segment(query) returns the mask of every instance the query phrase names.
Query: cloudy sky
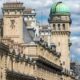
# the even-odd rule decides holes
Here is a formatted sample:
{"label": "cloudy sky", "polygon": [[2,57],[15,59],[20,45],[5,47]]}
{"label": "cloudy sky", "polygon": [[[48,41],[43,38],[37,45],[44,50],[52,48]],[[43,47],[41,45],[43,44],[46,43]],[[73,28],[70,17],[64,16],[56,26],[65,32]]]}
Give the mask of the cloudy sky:
{"label": "cloudy sky", "polygon": [[75,61],[80,61],[80,0],[0,0],[0,5],[2,8],[2,3],[4,2],[11,1],[9,2],[15,1],[19,1],[23,2],[26,7],[30,7],[36,9],[37,15],[37,19],[40,23],[41,24],[48,24],[47,20],[49,16],[49,12],[52,4],[56,2],[61,1],[65,4],[70,8],[72,22],[71,29],[72,34],[71,32],[71,39],[73,46],[72,44],[71,51],[71,59]]}

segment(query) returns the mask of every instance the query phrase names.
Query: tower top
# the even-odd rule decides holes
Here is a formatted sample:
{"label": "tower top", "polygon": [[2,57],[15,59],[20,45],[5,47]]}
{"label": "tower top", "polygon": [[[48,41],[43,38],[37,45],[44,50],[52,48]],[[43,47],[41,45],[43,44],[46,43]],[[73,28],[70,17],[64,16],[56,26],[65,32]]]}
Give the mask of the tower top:
{"label": "tower top", "polygon": [[68,7],[63,3],[61,2],[56,2],[58,3],[54,3],[51,8],[50,14],[55,15],[53,14],[58,14],[65,15],[70,13],[70,11]]}
{"label": "tower top", "polygon": [[5,10],[12,9],[10,10],[15,9],[13,10],[18,9],[22,9],[22,11],[25,7],[24,8],[23,3],[19,2],[7,2],[3,4],[3,10]]}

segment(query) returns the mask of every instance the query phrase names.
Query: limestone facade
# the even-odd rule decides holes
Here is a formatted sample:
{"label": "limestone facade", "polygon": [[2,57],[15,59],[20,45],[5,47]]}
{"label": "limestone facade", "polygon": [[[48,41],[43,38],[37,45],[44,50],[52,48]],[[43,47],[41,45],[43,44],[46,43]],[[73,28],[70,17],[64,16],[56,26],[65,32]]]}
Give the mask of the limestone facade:
{"label": "limestone facade", "polygon": [[[70,70],[70,64],[69,66],[70,59],[68,55],[69,55],[69,47],[68,43],[69,39],[69,31],[71,30],[65,31],[53,32],[53,28],[52,31],[50,29],[50,37],[49,35],[45,38],[44,39],[45,35],[43,33],[39,34],[41,33],[39,32],[43,31],[39,29],[39,27],[37,24],[35,17],[35,13],[34,10],[28,9],[26,10],[22,3],[4,3],[3,6],[2,10],[3,12],[3,18],[0,22],[3,24],[0,24],[1,34],[3,33],[3,35],[0,35],[0,80],[75,80],[75,75]],[[31,21],[33,22],[31,23],[33,24],[29,23],[30,19],[29,19],[31,16],[33,17]],[[64,62],[65,60],[65,66],[61,65],[63,60]],[[66,24],[68,28],[69,30],[69,23]],[[57,47],[59,41],[60,43],[60,48],[58,45]],[[31,24],[32,25],[26,26],[29,24]],[[62,44],[60,41],[62,40]],[[28,17],[29,20],[27,20]],[[49,25],[54,25],[52,24],[51,24]],[[36,29],[37,25],[38,27]],[[43,36],[42,38],[42,34],[43,34]],[[47,37],[47,41],[46,39]],[[63,49],[64,47],[64,51]]]}

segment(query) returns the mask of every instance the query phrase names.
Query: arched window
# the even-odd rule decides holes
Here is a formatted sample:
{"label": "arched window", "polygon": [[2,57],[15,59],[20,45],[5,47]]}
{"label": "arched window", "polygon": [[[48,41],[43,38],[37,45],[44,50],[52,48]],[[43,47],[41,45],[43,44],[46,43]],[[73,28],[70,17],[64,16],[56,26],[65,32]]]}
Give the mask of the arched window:
{"label": "arched window", "polygon": [[65,24],[63,24],[63,30],[65,30]]}
{"label": "arched window", "polygon": [[56,27],[54,23],[53,26],[53,30],[56,30]]}
{"label": "arched window", "polygon": [[60,24],[58,24],[58,30],[60,30]]}

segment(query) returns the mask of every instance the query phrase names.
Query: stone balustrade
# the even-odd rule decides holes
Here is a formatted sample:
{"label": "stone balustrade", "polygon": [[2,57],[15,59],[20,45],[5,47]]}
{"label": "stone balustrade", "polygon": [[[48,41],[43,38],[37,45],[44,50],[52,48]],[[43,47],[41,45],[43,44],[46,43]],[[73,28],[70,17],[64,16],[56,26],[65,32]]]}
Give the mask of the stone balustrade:
{"label": "stone balustrade", "polygon": [[63,74],[67,76],[69,76],[75,79],[76,76],[75,75],[71,70],[68,70],[63,68],[62,73]]}
{"label": "stone balustrade", "polygon": [[[54,45],[50,46],[52,45],[48,46],[48,43],[43,41],[44,42],[40,42],[36,44],[35,45],[36,41],[34,44],[34,42],[30,44],[20,44],[16,43],[12,40],[9,38],[2,38],[1,40],[2,44],[3,42],[4,44],[9,46],[9,52],[12,53],[8,55],[11,55],[13,52],[13,56],[14,54],[17,55],[19,54],[23,56],[24,55],[29,55],[36,56],[34,55],[39,56],[41,56],[49,60],[54,63],[55,63],[55,59],[56,60],[56,64],[60,65],[59,64],[59,58],[61,55],[61,53],[60,52],[56,52],[56,46]],[[39,45],[38,46],[38,44],[39,44]],[[43,49],[43,50],[42,51],[42,49]]]}

